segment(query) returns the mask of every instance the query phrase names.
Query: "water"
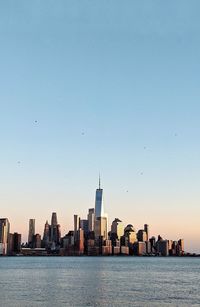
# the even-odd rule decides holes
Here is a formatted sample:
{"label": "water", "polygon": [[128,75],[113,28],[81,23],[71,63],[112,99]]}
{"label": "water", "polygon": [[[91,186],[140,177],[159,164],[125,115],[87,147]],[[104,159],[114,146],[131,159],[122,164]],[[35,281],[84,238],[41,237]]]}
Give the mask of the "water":
{"label": "water", "polygon": [[200,258],[161,258],[157,257],[153,258],[131,257],[17,257],[3,258],[0,258],[0,306],[6,307],[13,306],[19,307],[30,306],[126,306],[140,306],[144,307],[148,306],[200,306]]}

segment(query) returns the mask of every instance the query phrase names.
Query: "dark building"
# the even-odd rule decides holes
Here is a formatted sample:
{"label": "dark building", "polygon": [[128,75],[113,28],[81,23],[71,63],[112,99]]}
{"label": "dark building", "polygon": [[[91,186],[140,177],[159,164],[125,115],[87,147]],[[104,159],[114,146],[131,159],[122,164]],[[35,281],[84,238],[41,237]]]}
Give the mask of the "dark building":
{"label": "dark building", "polygon": [[33,247],[36,248],[41,248],[41,235],[37,234],[35,236],[34,234],[33,243]]}
{"label": "dark building", "polygon": [[21,251],[21,234],[19,234],[15,232],[14,234],[9,233],[8,248],[8,254],[11,255],[19,254]]}
{"label": "dark building", "polygon": [[14,253],[20,253],[21,251],[21,234],[19,234],[15,232],[13,235],[13,241],[14,249]]}
{"label": "dark building", "polygon": [[144,231],[146,232],[147,238],[147,242],[149,239],[149,225],[148,224],[144,224]]}
{"label": "dark building", "polygon": [[83,231],[84,230],[85,237],[88,233],[88,220],[84,219],[81,219],[80,222],[80,227]]}
{"label": "dark building", "polygon": [[137,238],[139,242],[146,242],[147,240],[147,235],[145,230],[141,229],[142,230],[139,230],[137,234]]}
{"label": "dark building", "polygon": [[60,226],[57,221],[57,215],[54,211],[52,214],[52,215],[50,231],[51,233],[50,239],[51,243],[55,243],[53,244],[58,245],[60,244],[61,234],[60,230]]}
{"label": "dark building", "polygon": [[88,212],[88,230],[89,232],[93,232],[94,230],[94,224],[95,216],[95,212],[94,208],[90,208]]}
{"label": "dark building", "polygon": [[169,244],[168,240],[165,240],[161,239],[157,241],[156,244],[156,249],[158,254],[162,256],[168,256],[169,254]]}
{"label": "dark building", "polygon": [[30,219],[29,222],[29,226],[28,239],[28,243],[29,247],[33,247],[33,238],[35,234],[35,219]]}
{"label": "dark building", "polygon": [[42,246],[46,248],[49,246],[51,233],[51,228],[49,224],[48,225],[48,221],[46,221],[44,228],[43,240],[42,241]]}

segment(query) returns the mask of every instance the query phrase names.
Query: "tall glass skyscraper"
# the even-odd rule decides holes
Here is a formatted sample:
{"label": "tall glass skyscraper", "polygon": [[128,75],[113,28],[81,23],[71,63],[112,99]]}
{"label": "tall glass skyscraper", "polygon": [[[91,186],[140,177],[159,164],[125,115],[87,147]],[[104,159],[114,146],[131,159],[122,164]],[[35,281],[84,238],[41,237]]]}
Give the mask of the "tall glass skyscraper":
{"label": "tall glass skyscraper", "polygon": [[95,219],[102,217],[104,217],[105,216],[104,212],[103,197],[103,189],[101,189],[101,185],[100,178],[99,176],[99,188],[97,189],[96,190],[95,207]]}
{"label": "tall glass skyscraper", "polygon": [[104,211],[103,196],[103,189],[101,189],[100,175],[99,178],[99,187],[100,188],[96,189],[95,206],[95,228],[94,226],[95,233],[95,237],[96,239],[103,238],[105,241],[107,238],[107,225],[108,219],[107,221],[107,216]]}

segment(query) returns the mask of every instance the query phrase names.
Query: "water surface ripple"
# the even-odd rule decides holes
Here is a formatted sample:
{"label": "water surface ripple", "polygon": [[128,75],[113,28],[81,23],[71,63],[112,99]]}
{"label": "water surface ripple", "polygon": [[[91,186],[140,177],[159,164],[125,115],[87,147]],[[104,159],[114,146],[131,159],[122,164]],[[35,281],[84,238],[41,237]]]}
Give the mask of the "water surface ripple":
{"label": "water surface ripple", "polygon": [[200,306],[200,258],[163,258],[157,257],[153,258],[131,257],[4,257],[0,257],[0,306],[6,307],[13,306],[19,307],[32,306],[99,306],[137,306],[141,307],[162,306]]}

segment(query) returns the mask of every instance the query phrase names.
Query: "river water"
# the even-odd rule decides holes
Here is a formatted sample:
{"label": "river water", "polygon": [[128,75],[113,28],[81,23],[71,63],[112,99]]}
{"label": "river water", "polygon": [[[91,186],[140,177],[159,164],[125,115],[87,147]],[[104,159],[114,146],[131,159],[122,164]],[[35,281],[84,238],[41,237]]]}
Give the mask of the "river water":
{"label": "river water", "polygon": [[150,257],[0,257],[0,306],[6,307],[13,306],[18,306],[20,307],[29,306],[127,306],[151,307],[158,306],[200,306],[200,258],[172,258]]}

